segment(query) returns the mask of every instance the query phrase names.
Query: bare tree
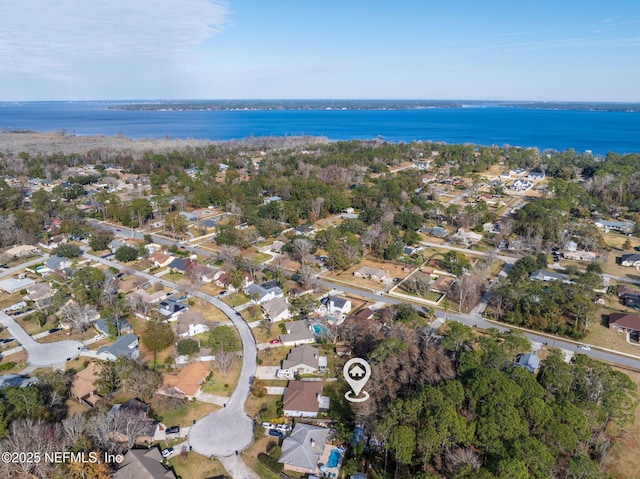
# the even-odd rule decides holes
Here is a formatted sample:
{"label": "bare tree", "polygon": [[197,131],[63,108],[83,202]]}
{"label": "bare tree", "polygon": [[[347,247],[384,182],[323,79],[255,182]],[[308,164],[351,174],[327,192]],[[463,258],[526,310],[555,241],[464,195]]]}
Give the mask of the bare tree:
{"label": "bare tree", "polygon": [[308,240],[301,238],[297,238],[292,241],[291,246],[291,256],[294,260],[299,262],[302,267],[309,259],[311,252],[313,248],[313,244]]}
{"label": "bare tree", "polygon": [[73,301],[70,301],[62,307],[59,312],[60,316],[66,321],[70,323],[75,331],[82,333],[90,327],[91,323],[98,315],[97,311],[89,305],[85,305],[81,306]]}
{"label": "bare tree", "polygon": [[217,253],[216,258],[219,261],[223,263],[231,263],[235,262],[236,257],[240,256],[240,250],[238,247],[231,245],[221,245]]}
{"label": "bare tree", "polygon": [[186,264],[184,271],[185,276],[190,280],[192,284],[195,288],[199,288],[202,284],[203,280],[203,276],[204,266],[196,260],[191,260]]}
{"label": "bare tree", "polygon": [[[53,453],[57,451],[65,451],[70,444],[60,424],[50,423],[41,420],[21,419],[14,420],[11,424],[8,438],[0,442],[0,450],[14,452],[29,452],[40,453],[42,458],[47,453]],[[51,471],[54,464],[44,460],[38,461],[10,462],[1,466],[7,470],[0,472],[4,472],[3,477],[9,477],[40,478],[45,479],[51,477]]]}
{"label": "bare tree", "polygon": [[214,364],[218,370],[222,372],[224,378],[225,377],[237,360],[237,356],[236,354],[225,351],[224,348],[220,348],[218,352],[217,351],[215,355]]}
{"label": "bare tree", "polygon": [[323,197],[319,197],[314,200],[313,201],[311,205],[310,219],[312,223],[316,221],[320,216],[321,215],[322,207],[325,202],[325,200]]}
{"label": "bare tree", "polygon": [[82,436],[86,429],[85,419],[81,414],[77,414],[68,417],[62,421],[62,427],[72,445],[75,444]]}
{"label": "bare tree", "polygon": [[418,271],[405,280],[403,284],[404,288],[411,294],[422,295],[427,293],[430,289],[431,280],[429,275],[422,273]]}
{"label": "bare tree", "polygon": [[317,278],[317,274],[315,270],[311,266],[307,265],[303,265],[298,272],[299,278],[299,282],[302,287],[306,289],[318,289],[319,286],[319,282]]}
{"label": "bare tree", "polygon": [[467,274],[460,276],[452,286],[452,294],[458,298],[459,307],[459,311],[461,311],[468,308],[479,300],[481,295],[482,281],[480,275],[475,273],[471,274]]}

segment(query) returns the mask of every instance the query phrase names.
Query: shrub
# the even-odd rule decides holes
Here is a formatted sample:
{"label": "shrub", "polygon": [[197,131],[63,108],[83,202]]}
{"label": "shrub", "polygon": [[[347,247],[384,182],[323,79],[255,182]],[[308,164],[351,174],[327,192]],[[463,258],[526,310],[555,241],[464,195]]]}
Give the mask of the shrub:
{"label": "shrub", "polygon": [[278,462],[277,460],[264,453],[258,453],[258,460],[274,472],[278,474],[283,471],[283,464]]}

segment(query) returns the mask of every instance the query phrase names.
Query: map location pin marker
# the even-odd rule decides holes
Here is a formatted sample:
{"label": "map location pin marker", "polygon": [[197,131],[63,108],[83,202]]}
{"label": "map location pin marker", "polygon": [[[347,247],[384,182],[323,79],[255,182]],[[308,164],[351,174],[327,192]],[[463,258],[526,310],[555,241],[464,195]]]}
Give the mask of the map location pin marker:
{"label": "map location pin marker", "polygon": [[[369,394],[365,391],[361,391],[371,376],[371,369],[367,361],[361,358],[352,358],[344,365],[343,372],[345,380],[349,385],[353,391],[347,391],[345,398],[351,402],[361,402],[365,401],[369,398]],[[363,392],[363,397],[359,399],[360,392]]]}

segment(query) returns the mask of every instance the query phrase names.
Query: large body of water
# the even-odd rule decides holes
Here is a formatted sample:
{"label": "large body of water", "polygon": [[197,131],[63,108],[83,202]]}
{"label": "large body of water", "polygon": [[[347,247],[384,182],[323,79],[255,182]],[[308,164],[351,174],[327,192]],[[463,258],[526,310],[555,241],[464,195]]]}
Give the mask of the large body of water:
{"label": "large body of water", "polygon": [[492,106],[469,108],[437,108],[390,110],[230,110],[217,111],[197,110],[180,111],[111,109],[115,102],[33,102],[13,103],[0,103],[0,129],[44,132],[65,130],[69,134],[110,136],[120,134],[133,139],[150,138],[192,138],[219,141],[257,136],[287,136],[300,135],[323,136],[333,140],[369,139],[381,136],[392,142],[410,142],[416,140],[455,143],[472,143],[482,145],[507,145],[560,150],[572,148],[578,151],[590,150],[595,154],[640,152],[640,112],[542,109],[517,107]]}

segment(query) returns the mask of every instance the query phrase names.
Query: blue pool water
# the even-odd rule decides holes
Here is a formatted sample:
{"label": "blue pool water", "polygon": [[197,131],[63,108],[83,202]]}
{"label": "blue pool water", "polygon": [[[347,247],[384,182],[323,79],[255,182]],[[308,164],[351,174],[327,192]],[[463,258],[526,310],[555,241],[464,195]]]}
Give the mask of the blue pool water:
{"label": "blue pool water", "polygon": [[326,333],[326,328],[322,325],[318,323],[316,323],[312,325],[312,329],[314,333],[316,336],[320,336]]}
{"label": "blue pool water", "polygon": [[341,456],[340,452],[336,449],[333,449],[330,453],[329,457],[327,461],[327,465],[330,469],[331,468],[338,466],[339,462],[340,462]]}

